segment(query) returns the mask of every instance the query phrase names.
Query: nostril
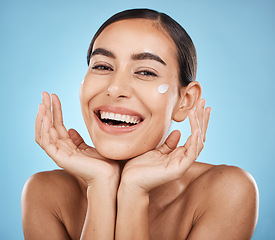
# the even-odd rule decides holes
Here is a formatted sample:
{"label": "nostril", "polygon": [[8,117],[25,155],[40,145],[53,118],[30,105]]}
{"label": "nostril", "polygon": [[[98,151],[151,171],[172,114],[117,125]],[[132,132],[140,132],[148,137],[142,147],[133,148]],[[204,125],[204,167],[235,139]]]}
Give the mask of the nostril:
{"label": "nostril", "polygon": [[125,85],[121,86],[113,85],[111,86],[109,86],[107,90],[107,95],[114,98],[127,98],[131,96],[131,93],[130,86]]}
{"label": "nostril", "polygon": [[124,95],[120,95],[118,97],[122,98],[126,98],[128,97]]}

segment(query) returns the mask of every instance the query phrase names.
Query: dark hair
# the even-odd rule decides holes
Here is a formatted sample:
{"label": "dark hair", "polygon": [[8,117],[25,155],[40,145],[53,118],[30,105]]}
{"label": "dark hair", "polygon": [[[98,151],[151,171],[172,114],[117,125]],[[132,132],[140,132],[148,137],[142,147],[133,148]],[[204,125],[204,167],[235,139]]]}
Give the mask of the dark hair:
{"label": "dark hair", "polygon": [[133,9],[120,12],[114,15],[104,22],[102,26],[98,30],[91,41],[87,55],[87,61],[89,66],[91,54],[93,47],[95,41],[100,34],[106,27],[115,22],[128,19],[136,19],[138,18],[154,20],[158,22],[170,36],[174,42],[176,46],[177,50],[178,65],[179,71],[179,80],[181,85],[186,86],[192,81],[196,80],[197,60],[197,56],[195,47],[190,37],[181,25],[176,22],[176,21],[166,14],[149,9]]}

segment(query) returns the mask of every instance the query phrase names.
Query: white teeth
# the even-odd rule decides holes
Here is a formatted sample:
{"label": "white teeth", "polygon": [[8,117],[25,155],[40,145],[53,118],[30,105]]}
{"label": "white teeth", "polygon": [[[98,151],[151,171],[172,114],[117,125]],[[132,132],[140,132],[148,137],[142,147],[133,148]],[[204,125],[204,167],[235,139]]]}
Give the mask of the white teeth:
{"label": "white teeth", "polygon": [[125,115],[117,114],[110,112],[100,111],[100,118],[103,119],[115,120],[124,122],[129,123],[136,124],[140,122],[140,117],[136,116]]}
{"label": "white teeth", "polygon": [[[109,118],[116,120],[115,119],[115,114],[113,113],[109,113]],[[106,116],[108,114],[107,112]]]}
{"label": "white teeth", "polygon": [[115,114],[114,119],[115,120],[120,120],[121,121],[122,120],[121,115],[122,114]]}
{"label": "white teeth", "polygon": [[[127,126],[123,125],[112,125],[112,127],[121,128],[125,128]],[[106,122],[105,125],[108,125],[109,126]]]}
{"label": "white teeth", "polygon": [[[128,115],[127,114],[125,121],[127,123],[131,122],[131,117]],[[125,115],[124,114],[124,116],[125,116]]]}

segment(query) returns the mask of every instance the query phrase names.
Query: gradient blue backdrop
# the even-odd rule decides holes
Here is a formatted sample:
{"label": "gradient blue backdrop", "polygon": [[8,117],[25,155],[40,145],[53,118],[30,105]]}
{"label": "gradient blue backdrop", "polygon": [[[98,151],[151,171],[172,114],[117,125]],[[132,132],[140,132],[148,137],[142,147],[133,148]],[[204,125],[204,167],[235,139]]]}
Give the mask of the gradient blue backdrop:
{"label": "gradient blue backdrop", "polygon": [[[0,73],[1,87],[0,102],[1,106],[0,129],[1,162],[0,239],[24,239],[21,224],[20,202],[21,192],[26,180],[35,172],[53,169],[57,167],[38,146],[34,141],[34,122],[42,91],[59,94],[63,105],[64,117],[66,126],[75,128],[83,135],[85,140],[90,143],[81,114],[78,95],[79,86],[86,72],[86,53],[90,40],[101,23],[114,13],[129,8],[146,7],[166,12],[185,27],[195,43],[198,54],[198,73],[197,80],[201,82],[203,89],[203,97],[207,99],[207,104],[213,108],[206,146],[199,160],[210,163],[236,165],[250,172],[256,180],[259,187],[260,197],[260,206],[259,221],[253,239],[275,239],[274,220],[275,211],[273,205],[275,201],[274,184],[274,120],[275,112],[273,95],[275,91],[274,74],[275,37],[274,26],[275,1],[264,0],[258,1],[253,0],[181,1],[172,0],[166,1],[155,0],[77,1],[35,0],[31,1],[9,0],[0,0],[0,40],[1,56]],[[172,127],[181,129],[184,136],[180,143],[183,144],[190,130],[187,123],[176,124]]]}

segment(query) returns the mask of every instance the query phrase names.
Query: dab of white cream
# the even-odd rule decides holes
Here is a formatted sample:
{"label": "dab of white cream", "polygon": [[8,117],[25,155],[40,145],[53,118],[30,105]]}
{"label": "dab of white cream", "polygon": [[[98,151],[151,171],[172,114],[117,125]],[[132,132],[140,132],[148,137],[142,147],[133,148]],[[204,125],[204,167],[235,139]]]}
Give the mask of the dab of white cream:
{"label": "dab of white cream", "polygon": [[158,92],[163,94],[164,93],[168,90],[169,86],[168,84],[163,84],[158,87]]}

